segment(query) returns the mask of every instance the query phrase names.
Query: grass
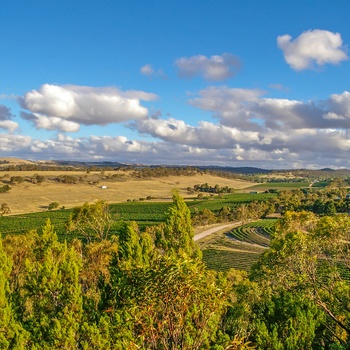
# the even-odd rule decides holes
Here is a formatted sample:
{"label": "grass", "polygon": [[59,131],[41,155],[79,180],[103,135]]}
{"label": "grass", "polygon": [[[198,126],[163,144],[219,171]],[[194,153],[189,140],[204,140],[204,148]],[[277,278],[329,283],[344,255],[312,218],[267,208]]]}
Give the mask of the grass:
{"label": "grass", "polygon": [[294,189],[307,188],[310,186],[310,182],[267,182],[260,184],[254,185],[248,188],[249,190],[260,191],[264,191],[270,189],[282,190],[287,189]]}
{"label": "grass", "polygon": [[[239,190],[252,185],[251,182],[232,179],[228,179],[208,174],[199,174],[192,176],[170,176],[157,178],[137,179],[132,177],[131,173],[118,171],[108,171],[102,176],[100,172],[92,172],[89,174],[83,171],[17,171],[1,172],[0,170],[1,186],[13,176],[20,176],[26,179],[21,184],[13,185],[10,191],[5,193],[0,193],[0,203],[7,203],[13,214],[22,214],[34,212],[43,212],[47,210],[48,205],[52,202],[58,202],[60,207],[71,208],[82,205],[86,202],[91,203],[97,200],[103,200],[110,203],[124,203],[128,200],[134,200],[138,201],[142,198],[151,197],[158,201],[162,201],[171,200],[171,192],[174,188],[178,189],[180,195],[185,198],[188,197],[187,188],[199,183],[207,183],[213,187],[216,183],[221,187],[227,186]],[[53,180],[61,175],[66,175],[79,177],[83,181],[76,184],[67,184],[59,183]],[[32,184],[29,180],[35,173],[45,177],[45,181],[40,184]],[[87,182],[98,181],[99,183],[94,185]],[[108,187],[104,189],[100,188],[103,185]]]}

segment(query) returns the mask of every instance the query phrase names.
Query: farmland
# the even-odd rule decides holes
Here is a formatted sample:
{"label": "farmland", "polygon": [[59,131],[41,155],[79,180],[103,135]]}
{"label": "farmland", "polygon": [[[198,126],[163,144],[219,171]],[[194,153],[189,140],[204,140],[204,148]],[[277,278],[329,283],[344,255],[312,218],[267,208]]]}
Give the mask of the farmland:
{"label": "farmland", "polygon": [[[150,197],[155,201],[171,201],[171,192],[174,188],[178,189],[181,196],[194,199],[196,195],[189,196],[187,188],[192,187],[197,183],[208,183],[212,185],[218,184],[222,187],[227,186],[234,189],[240,191],[253,185],[252,182],[224,178],[210,174],[196,173],[190,176],[177,176],[173,175],[161,177],[138,178],[134,176],[132,171],[92,171],[88,173],[84,171],[74,170],[70,171],[0,171],[0,179],[3,185],[7,184],[12,187],[7,193],[0,193],[0,203],[7,203],[11,210],[12,214],[24,214],[34,212],[45,212],[51,202],[58,202],[60,207],[71,208],[82,205],[86,202],[92,203],[97,200],[103,200],[109,203],[120,203],[130,201],[140,201]],[[21,180],[12,184],[10,180],[16,178]],[[37,177],[42,177],[42,182],[35,182]]]}
{"label": "farmland", "polygon": [[[65,230],[65,223],[69,218],[74,209],[61,209],[57,210],[8,216],[0,217],[0,232],[4,235],[9,234],[24,233],[33,229],[40,229],[45,223],[47,219],[50,219],[59,234],[64,234]],[[152,225],[156,225],[164,221],[166,217],[165,214],[167,210],[172,203],[171,201],[162,202],[146,201],[134,201],[136,202],[116,203],[110,205],[110,212],[115,215],[117,220],[131,221],[135,221],[142,227]],[[240,204],[249,202],[253,200],[261,200],[270,198],[274,196],[273,194],[229,194],[221,198],[215,197],[211,197],[201,200],[191,200],[186,202],[189,208],[192,212],[196,209],[201,210],[207,208],[213,211],[218,210],[224,206],[235,207]]]}
{"label": "farmland", "polygon": [[273,230],[276,219],[264,219],[237,227],[229,231],[221,231],[198,242],[203,254],[203,258],[208,268],[220,271],[225,271],[232,268],[248,271],[254,262],[258,261],[259,257],[269,245],[269,238]]}

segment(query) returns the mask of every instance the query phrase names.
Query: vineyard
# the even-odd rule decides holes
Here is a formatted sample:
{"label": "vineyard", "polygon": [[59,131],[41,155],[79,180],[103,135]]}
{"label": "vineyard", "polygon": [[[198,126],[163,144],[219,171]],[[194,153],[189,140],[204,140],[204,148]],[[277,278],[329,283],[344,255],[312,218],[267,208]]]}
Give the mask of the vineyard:
{"label": "vineyard", "polygon": [[276,221],[275,219],[265,219],[240,226],[231,231],[228,235],[229,238],[235,239],[242,242],[246,242],[251,244],[255,244],[259,245],[263,247],[268,247],[270,240],[270,236],[274,229],[274,225]]}
{"label": "vineyard", "polygon": [[253,191],[263,191],[269,189],[285,190],[284,189],[288,190],[300,188],[307,188],[311,185],[310,184],[309,182],[265,182],[253,186],[249,188]]}
{"label": "vineyard", "polygon": [[265,201],[271,198],[276,197],[276,194],[266,193],[238,193],[236,194],[229,194],[222,197],[223,198],[217,197],[210,197],[203,200],[199,200],[187,202],[187,204],[191,211],[195,208],[199,210],[208,209],[214,212],[220,210],[223,206],[236,207],[239,205],[249,203],[253,201]]}
{"label": "vineyard", "polygon": [[[39,229],[44,226],[47,219],[50,219],[59,235],[65,234],[65,224],[74,210],[70,209],[51,210],[50,211],[0,217],[0,233],[4,235],[9,234],[18,234],[27,232],[34,229]],[[129,202],[110,204],[110,212],[115,215],[117,220],[132,221],[136,221],[142,230],[145,226],[156,225],[164,221],[166,217],[166,212],[173,202],[161,202],[140,201],[136,202]],[[208,199],[187,201],[187,204],[191,212],[195,211],[196,209],[201,210],[205,208],[215,211],[219,210],[224,206],[235,207],[240,204],[244,203],[248,203],[254,200],[265,200],[276,195],[273,194],[264,194],[230,194],[226,195],[221,198],[217,196]]]}
{"label": "vineyard", "polygon": [[238,227],[229,232],[213,235],[206,240],[200,241],[199,244],[203,252],[203,259],[208,268],[220,271],[225,271],[231,268],[243,270],[249,270],[253,263],[257,262],[260,256],[266,249],[269,245],[270,237],[273,232],[276,219],[265,219],[245,224]]}
{"label": "vineyard", "polygon": [[203,251],[203,260],[209,269],[212,269],[218,271],[226,271],[232,268],[240,270],[248,271],[253,264],[258,261],[260,254],[252,252],[242,251],[219,250],[213,249],[207,249]]}

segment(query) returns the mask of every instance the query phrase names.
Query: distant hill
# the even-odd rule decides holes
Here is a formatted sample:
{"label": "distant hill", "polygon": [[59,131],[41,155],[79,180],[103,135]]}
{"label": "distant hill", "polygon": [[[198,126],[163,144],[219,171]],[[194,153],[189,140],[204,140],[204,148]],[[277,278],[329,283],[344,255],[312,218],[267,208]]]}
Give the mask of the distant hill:
{"label": "distant hill", "polygon": [[120,167],[125,166],[125,164],[117,162],[106,161],[94,162],[88,162],[70,161],[59,160],[54,162],[58,165],[64,166],[81,167],[107,167],[117,168]]}
{"label": "distant hill", "polygon": [[203,170],[207,170],[205,169],[221,172],[226,172],[240,174],[244,174],[248,175],[255,174],[269,174],[273,172],[273,170],[264,169],[260,168],[252,167],[232,167],[212,166],[197,166],[196,168]]}

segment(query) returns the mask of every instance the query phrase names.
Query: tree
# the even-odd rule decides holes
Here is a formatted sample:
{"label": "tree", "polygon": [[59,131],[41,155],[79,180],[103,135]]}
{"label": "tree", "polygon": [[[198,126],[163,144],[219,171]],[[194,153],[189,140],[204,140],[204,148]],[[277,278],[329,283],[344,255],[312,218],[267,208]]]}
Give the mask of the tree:
{"label": "tree", "polygon": [[22,323],[24,327],[30,334],[33,348],[47,349],[51,348],[76,349],[79,337],[79,329],[82,316],[82,300],[81,287],[79,283],[79,272],[81,268],[81,259],[73,248],[68,248],[67,243],[59,243],[53,227],[48,219],[47,223],[37,241],[34,252],[35,255],[33,261],[27,261],[25,281],[23,287],[23,308]]}
{"label": "tree", "polygon": [[[111,279],[104,294],[106,298],[105,305],[111,316],[112,324],[121,318],[125,320],[121,322],[126,329],[125,340],[130,339],[127,348],[131,348],[131,342],[136,348],[153,349],[198,349],[205,344],[208,348],[209,341],[214,337],[220,320],[226,300],[224,296],[225,290],[216,283],[215,275],[207,272],[201,262],[186,258],[173,255],[159,255],[146,264],[124,264],[120,261],[114,260],[111,266]],[[121,328],[115,327],[115,343],[121,336]]]}
{"label": "tree", "polygon": [[2,203],[0,207],[0,215],[10,214],[11,212],[10,208],[7,203]]}
{"label": "tree", "polygon": [[112,225],[116,218],[117,217],[110,212],[109,206],[106,202],[102,201],[97,201],[96,203],[92,204],[85,203],[82,207],[78,207],[74,209],[73,214],[70,218],[67,224],[68,231],[72,231],[76,230],[90,242],[92,240],[104,240],[109,236]]}
{"label": "tree", "polygon": [[323,323],[326,329],[319,338],[324,344],[337,343],[341,345],[348,344],[350,340],[350,287],[346,276],[350,270],[350,218],[346,215],[326,216],[319,218],[309,212],[287,212],[280,224],[276,225],[276,232],[269,249],[261,258],[252,275],[255,281],[259,281],[264,289],[270,288],[276,292],[282,290],[292,293],[302,293],[305,299],[309,300],[322,312],[325,319]]}
{"label": "tree", "polygon": [[195,245],[193,237],[194,237],[194,233],[192,225],[191,216],[189,209],[181,196],[179,196],[178,191],[173,191],[173,205],[168,209],[166,221],[164,225],[160,226],[156,233],[156,246],[167,253],[174,253],[178,255],[185,254],[192,256],[200,256],[199,248]]}
{"label": "tree", "polygon": [[51,202],[48,207],[48,211],[49,210],[57,209],[59,207],[59,203],[57,202]]}
{"label": "tree", "polygon": [[231,208],[228,206],[224,206],[219,210],[218,215],[218,221],[222,222],[226,222],[232,220],[232,213],[233,215]]}
{"label": "tree", "polygon": [[3,250],[2,241],[0,236],[0,349],[24,349],[26,346],[26,338],[28,336],[21,326],[15,321],[15,313],[11,306],[11,300],[10,277],[12,267],[12,263]]}
{"label": "tree", "polygon": [[217,219],[214,213],[210,210],[206,208],[194,214],[192,220],[194,226],[203,226],[212,224],[216,222],[218,220]]}
{"label": "tree", "polygon": [[243,224],[247,222],[250,218],[250,213],[247,205],[245,204],[243,204],[239,206],[235,209],[235,211],[234,215],[237,220],[242,221]]}

